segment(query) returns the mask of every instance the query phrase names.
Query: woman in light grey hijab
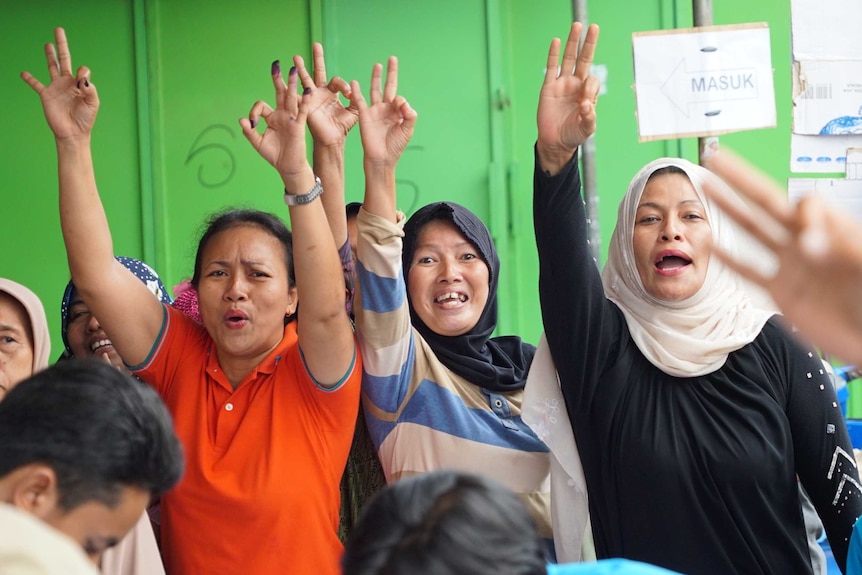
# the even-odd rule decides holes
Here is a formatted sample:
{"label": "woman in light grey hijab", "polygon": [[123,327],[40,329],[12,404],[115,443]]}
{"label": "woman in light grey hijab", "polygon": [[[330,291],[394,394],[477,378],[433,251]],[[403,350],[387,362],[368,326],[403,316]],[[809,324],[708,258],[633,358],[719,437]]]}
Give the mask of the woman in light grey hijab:
{"label": "woman in light grey hijab", "polygon": [[0,400],[13,387],[22,380],[48,366],[50,354],[50,340],[47,322],[43,306],[37,295],[25,286],[5,278],[0,278]]}

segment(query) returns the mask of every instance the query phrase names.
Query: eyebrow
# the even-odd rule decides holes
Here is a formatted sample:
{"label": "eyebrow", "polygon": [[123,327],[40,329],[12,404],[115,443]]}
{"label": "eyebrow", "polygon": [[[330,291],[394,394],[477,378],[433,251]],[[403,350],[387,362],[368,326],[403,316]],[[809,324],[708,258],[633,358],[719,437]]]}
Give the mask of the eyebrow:
{"label": "eyebrow", "polygon": [[[429,249],[430,248],[435,248],[439,249],[444,247],[443,243],[435,242],[424,242],[416,245],[416,250],[423,248]],[[466,240],[465,240],[453,245],[456,248],[460,248],[468,244],[470,247],[474,247],[472,243]]]}
{"label": "eyebrow", "polygon": [[[269,264],[264,262],[253,260],[240,260],[240,264],[244,266],[256,266],[273,267]],[[218,266],[227,267],[231,266],[231,262],[224,260],[215,260],[206,264],[206,268],[214,265]]]}
{"label": "eyebrow", "polygon": [[[638,205],[638,209],[645,207],[660,208],[663,206],[655,202],[644,202]],[[698,199],[689,199],[685,200],[676,205],[690,204],[688,203],[703,205],[703,203]]]}
{"label": "eyebrow", "polygon": [[11,324],[0,323],[0,332],[24,333],[22,326]]}

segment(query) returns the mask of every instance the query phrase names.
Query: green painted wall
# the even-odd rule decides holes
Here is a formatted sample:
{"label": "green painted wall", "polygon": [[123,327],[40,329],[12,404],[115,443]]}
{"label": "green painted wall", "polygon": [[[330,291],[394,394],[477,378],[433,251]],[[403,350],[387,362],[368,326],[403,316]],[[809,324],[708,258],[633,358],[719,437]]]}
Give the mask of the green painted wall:
{"label": "green painted wall", "polygon": [[[278,57],[286,68],[293,53],[309,56],[311,39],[324,41],[329,72],[358,80],[367,91],[371,65],[394,53],[401,60],[400,90],[420,113],[416,135],[399,168],[399,205],[409,213],[430,200],[447,199],[465,204],[486,220],[497,241],[502,261],[499,331],[537,340],[541,330],[537,293],[537,267],[530,209],[536,103],[550,38],[567,35],[571,11],[569,1],[485,0],[402,1],[396,9],[386,0],[261,0],[252,12],[229,0],[79,0],[5,4],[0,25],[0,88],[4,101],[0,117],[7,129],[0,138],[0,165],[6,178],[0,196],[6,249],[0,251],[0,273],[33,287],[46,304],[57,352],[59,348],[59,300],[68,275],[58,226],[54,147],[36,96],[17,76],[24,68],[46,79],[42,45],[52,39],[52,26],[67,27],[75,63],[90,65],[103,102],[93,141],[97,178],[112,227],[117,253],[144,257],[159,270],[169,287],[190,274],[198,228],[205,214],[226,205],[248,205],[283,214],[278,176],[249,148],[236,122],[257,99],[272,99],[269,64]],[[602,246],[605,251],[616,217],[616,207],[632,175],[647,161],[666,154],[696,158],[695,140],[637,143],[631,50],[631,32],[691,26],[691,3],[672,0],[603,0],[589,3],[589,19],[603,26],[596,62],[608,66],[607,94],[599,99],[599,128],[595,138]],[[751,157],[779,179],[788,177],[790,114],[790,18],[788,1],[715,0],[715,24],[768,21],[771,29],[779,126],[773,129],[722,136],[721,142]],[[363,184],[358,133],[348,143],[348,200],[361,199]]]}
{"label": "green painted wall", "polygon": [[0,189],[3,247],[0,251],[0,275],[24,283],[38,294],[46,308],[52,335],[52,355],[56,358],[61,350],[59,323],[60,300],[69,277],[59,225],[57,198],[56,156],[52,136],[45,122],[38,96],[18,77],[21,71],[28,70],[44,83],[49,79],[43,49],[44,43],[53,42],[53,27],[65,26],[71,42],[74,68],[85,63],[92,69],[92,80],[97,85],[102,102],[93,143],[95,162],[106,211],[113,224],[115,249],[118,254],[138,255],[142,252],[141,213],[139,182],[138,139],[133,41],[133,6],[131,2],[39,0],[39,2],[4,2],[0,19],[0,92],[3,104],[0,108],[0,124],[6,127],[0,135],[0,172],[4,177]]}

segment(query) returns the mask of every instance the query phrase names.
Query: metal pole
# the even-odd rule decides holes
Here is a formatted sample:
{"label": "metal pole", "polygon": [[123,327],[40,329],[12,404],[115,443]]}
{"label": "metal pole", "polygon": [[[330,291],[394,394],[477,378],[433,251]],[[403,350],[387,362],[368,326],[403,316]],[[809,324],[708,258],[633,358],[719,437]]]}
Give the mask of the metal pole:
{"label": "metal pole", "polygon": [[[595,161],[595,146],[594,137],[592,136],[580,147],[582,184],[588,222],[588,240],[593,259],[600,265],[601,243],[599,220],[597,185]],[[587,8],[587,0],[572,0],[572,7],[573,19],[583,24],[581,43],[583,42],[589,22]]]}
{"label": "metal pole", "polygon": [[[693,22],[695,27],[710,26],[713,24],[713,5],[712,0],[693,0]],[[705,158],[719,149],[719,138],[716,136],[698,138],[699,162],[703,166]]]}

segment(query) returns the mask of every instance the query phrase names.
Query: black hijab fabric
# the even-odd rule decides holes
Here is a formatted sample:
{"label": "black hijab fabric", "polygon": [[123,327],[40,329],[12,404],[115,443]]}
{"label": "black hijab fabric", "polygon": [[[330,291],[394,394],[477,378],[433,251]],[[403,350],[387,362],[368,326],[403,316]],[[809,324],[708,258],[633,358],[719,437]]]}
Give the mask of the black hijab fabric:
{"label": "black hijab fabric", "polygon": [[476,325],[468,332],[459,336],[442,336],[431,330],[416,313],[408,292],[412,324],[428,343],[442,363],[451,370],[476,385],[493,392],[507,392],[523,389],[526,382],[527,373],[535,352],[535,347],[523,342],[518,336],[490,337],[497,324],[497,291],[500,263],[493,241],[487,228],[480,219],[467,209],[457,204],[448,202],[439,202],[424,206],[405,223],[402,256],[403,273],[406,281],[413,258],[419,233],[426,224],[434,220],[450,221],[477,249],[489,268],[489,295],[484,309]]}

